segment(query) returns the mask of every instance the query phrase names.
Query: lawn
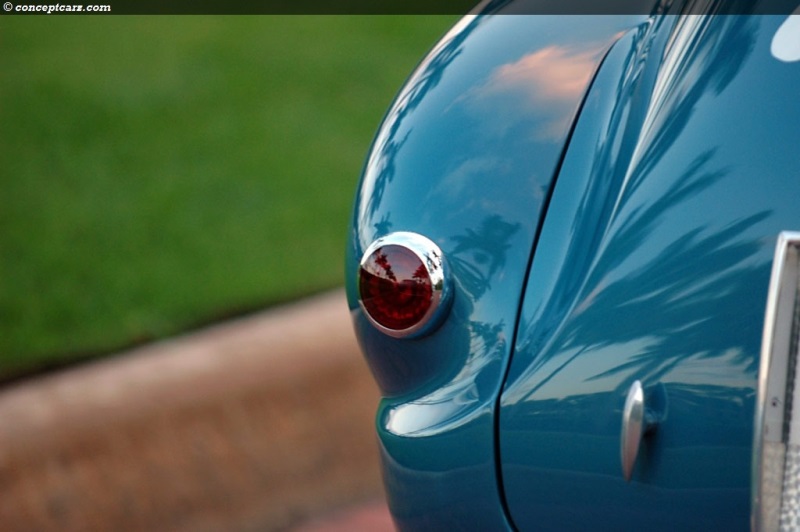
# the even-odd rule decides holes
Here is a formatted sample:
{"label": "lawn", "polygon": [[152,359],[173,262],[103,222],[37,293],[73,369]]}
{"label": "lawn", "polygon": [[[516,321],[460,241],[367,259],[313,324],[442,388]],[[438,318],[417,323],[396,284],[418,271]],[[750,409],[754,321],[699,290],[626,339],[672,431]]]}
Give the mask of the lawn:
{"label": "lawn", "polygon": [[4,17],[0,22],[0,275],[0,379],[45,367],[112,352],[335,286],[343,283],[343,250],[355,184],[374,131],[397,89],[424,53],[458,17],[385,16],[247,17]]}

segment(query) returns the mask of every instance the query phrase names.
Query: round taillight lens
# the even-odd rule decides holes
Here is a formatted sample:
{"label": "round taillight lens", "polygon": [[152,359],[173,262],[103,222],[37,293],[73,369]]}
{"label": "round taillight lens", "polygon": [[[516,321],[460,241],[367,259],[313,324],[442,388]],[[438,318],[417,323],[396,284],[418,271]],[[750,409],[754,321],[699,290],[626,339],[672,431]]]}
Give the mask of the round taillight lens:
{"label": "round taillight lens", "polygon": [[444,262],[441,251],[431,240],[414,233],[398,232],[379,239],[367,248],[360,263],[358,275],[358,286],[361,305],[371,323],[385,333],[395,337],[415,336],[427,332],[437,323],[448,294]]}

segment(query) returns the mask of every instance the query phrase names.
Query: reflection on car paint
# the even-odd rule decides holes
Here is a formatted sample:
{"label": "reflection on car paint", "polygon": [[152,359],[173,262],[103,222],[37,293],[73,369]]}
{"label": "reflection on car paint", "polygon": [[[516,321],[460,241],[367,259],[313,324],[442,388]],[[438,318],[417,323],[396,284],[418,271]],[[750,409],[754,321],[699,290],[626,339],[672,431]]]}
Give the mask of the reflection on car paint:
{"label": "reflection on car paint", "polygon": [[[767,283],[775,238],[782,229],[800,223],[796,201],[800,194],[800,164],[793,149],[800,141],[800,108],[793,89],[800,85],[800,72],[770,58],[770,40],[783,17],[662,17],[619,41],[604,63],[581,114],[561,169],[533,262],[500,412],[500,454],[503,480],[512,521],[521,528],[562,529],[598,521],[610,528],[748,528],[750,455],[757,363]],[[669,401],[669,416],[652,435],[645,437],[630,485],[625,482],[619,467],[621,415],[628,389],[637,378],[646,389],[663,385]]]}
{"label": "reflection on car paint", "polygon": [[[390,507],[400,527],[447,526],[447,521],[432,521],[434,515],[449,516],[454,524],[465,519],[480,529],[508,528],[495,466],[494,410],[509,354],[528,262],[542,212],[573,121],[593,75],[605,53],[622,32],[646,17],[605,18],[599,23],[590,17],[549,18],[481,16],[471,19],[450,35],[421,63],[388,112],[369,156],[356,200],[347,269],[353,272],[366,245],[389,232],[412,230],[436,242],[453,268],[454,300],[447,321],[432,334],[412,341],[392,339],[370,326],[358,307],[356,290],[348,274],[348,296],[359,341],[384,396],[377,416]],[[507,90],[495,90],[499,74],[524,68],[527,58],[539,68],[553,68],[553,54],[581,59],[580,72],[559,73],[568,90],[544,113],[531,104],[532,93],[518,83]],[[480,103],[473,87],[490,87]]]}
{"label": "reflection on car paint", "polygon": [[771,43],[771,53],[777,59],[786,62],[791,62],[800,61],[800,7],[798,7],[780,26],[775,33]]}

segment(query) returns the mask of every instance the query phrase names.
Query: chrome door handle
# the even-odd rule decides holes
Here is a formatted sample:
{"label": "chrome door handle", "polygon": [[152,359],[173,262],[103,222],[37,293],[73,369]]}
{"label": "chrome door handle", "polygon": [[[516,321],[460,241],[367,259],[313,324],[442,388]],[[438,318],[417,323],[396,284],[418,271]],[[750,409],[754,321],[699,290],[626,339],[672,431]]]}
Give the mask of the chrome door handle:
{"label": "chrome door handle", "polygon": [[645,412],[644,393],[640,380],[635,380],[630,388],[624,405],[623,414],[621,440],[621,459],[623,475],[626,481],[630,481],[645,429]]}
{"label": "chrome door handle", "polygon": [[663,421],[666,416],[666,391],[663,384],[658,384],[652,397],[654,405],[647,405],[645,395],[641,381],[637,380],[632,383],[628,392],[623,411],[621,438],[621,461],[623,476],[626,481],[630,481],[644,435],[655,430],[658,424]]}

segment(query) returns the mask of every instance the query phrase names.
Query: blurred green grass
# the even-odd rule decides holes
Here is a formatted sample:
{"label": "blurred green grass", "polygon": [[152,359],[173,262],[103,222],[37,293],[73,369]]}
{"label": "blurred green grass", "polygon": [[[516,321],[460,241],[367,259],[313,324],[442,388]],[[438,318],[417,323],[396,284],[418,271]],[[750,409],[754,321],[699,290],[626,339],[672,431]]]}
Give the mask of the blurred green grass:
{"label": "blurred green grass", "polygon": [[46,366],[108,352],[341,284],[343,279],[343,249],[354,189],[371,137],[397,89],[421,57],[457,17],[386,16],[382,17],[52,17],[3,17],[0,24],[0,375],[5,378]]}

